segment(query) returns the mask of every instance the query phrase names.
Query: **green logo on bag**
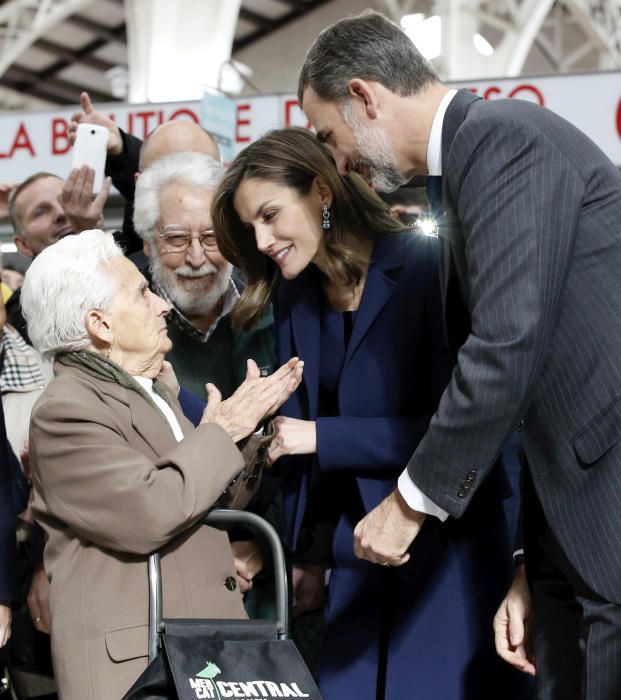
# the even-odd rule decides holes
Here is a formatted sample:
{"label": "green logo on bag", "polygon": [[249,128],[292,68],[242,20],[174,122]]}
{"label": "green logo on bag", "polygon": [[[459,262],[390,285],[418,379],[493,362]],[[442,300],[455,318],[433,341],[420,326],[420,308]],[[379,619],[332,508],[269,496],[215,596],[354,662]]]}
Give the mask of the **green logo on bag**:
{"label": "green logo on bag", "polygon": [[197,697],[210,698],[214,698],[213,690],[217,695],[217,699],[221,697],[216,684],[213,679],[218,675],[222,673],[221,669],[212,661],[205,661],[206,665],[203,670],[196,674],[196,678],[208,679],[209,683],[204,685],[199,681],[197,686],[190,678],[190,683],[193,689],[205,691],[205,693],[209,692],[209,694],[199,694],[197,691]]}
{"label": "green logo on bag", "polygon": [[195,675],[195,678],[189,678],[190,687],[195,691],[196,698],[205,699],[219,699],[233,697],[248,700],[252,698],[281,698],[285,697],[302,698],[310,697],[308,693],[303,692],[295,682],[290,683],[276,682],[265,680],[237,681],[215,681],[216,676],[222,673],[221,669],[212,661],[207,661],[204,669]]}

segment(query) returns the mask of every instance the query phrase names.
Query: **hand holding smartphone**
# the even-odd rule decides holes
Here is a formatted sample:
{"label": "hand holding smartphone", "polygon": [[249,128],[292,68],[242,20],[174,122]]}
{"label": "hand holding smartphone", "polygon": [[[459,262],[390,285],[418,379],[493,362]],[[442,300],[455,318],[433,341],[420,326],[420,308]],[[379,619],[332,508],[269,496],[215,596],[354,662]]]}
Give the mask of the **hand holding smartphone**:
{"label": "hand holding smartphone", "polygon": [[100,191],[102,187],[104,179],[104,174],[107,150],[108,134],[108,130],[102,126],[91,124],[79,124],[77,127],[76,139],[73,149],[73,157],[72,168],[79,168],[84,165],[94,170],[95,174],[94,179],[93,192],[96,193]]}

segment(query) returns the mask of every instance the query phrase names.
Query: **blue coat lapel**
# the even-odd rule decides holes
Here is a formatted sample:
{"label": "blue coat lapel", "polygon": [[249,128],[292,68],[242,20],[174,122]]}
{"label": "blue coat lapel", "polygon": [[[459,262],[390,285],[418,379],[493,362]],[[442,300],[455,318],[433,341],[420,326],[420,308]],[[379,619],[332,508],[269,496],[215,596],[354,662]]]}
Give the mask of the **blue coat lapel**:
{"label": "blue coat lapel", "polygon": [[394,273],[403,267],[403,257],[400,253],[402,245],[398,235],[387,234],[377,237],[375,244],[366,282],[347,351],[344,366],[346,367],[375,321],[390,298],[396,286],[396,277]]}

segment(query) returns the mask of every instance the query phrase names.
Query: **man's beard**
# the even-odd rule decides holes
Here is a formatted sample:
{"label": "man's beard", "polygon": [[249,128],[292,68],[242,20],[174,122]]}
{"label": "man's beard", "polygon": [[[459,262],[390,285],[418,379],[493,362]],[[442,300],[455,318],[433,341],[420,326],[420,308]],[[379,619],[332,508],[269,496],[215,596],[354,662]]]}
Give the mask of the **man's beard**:
{"label": "man's beard", "polygon": [[360,164],[369,167],[369,179],[374,188],[382,192],[391,192],[406,184],[410,179],[402,174],[397,168],[393,150],[386,132],[379,126],[370,123],[357,117],[353,112],[351,102],[347,101],[341,106],[341,111],[345,124],[352,130],[356,147],[355,162],[352,164],[355,170]]}
{"label": "man's beard", "polygon": [[[232,267],[228,262],[220,269],[207,262],[197,269],[184,264],[173,270],[163,266],[158,257],[153,256],[150,261],[152,277],[155,284],[163,290],[177,309],[185,316],[201,316],[211,314],[225,293],[230,282]],[[191,288],[187,288],[178,281],[180,276],[186,278],[192,278]]]}

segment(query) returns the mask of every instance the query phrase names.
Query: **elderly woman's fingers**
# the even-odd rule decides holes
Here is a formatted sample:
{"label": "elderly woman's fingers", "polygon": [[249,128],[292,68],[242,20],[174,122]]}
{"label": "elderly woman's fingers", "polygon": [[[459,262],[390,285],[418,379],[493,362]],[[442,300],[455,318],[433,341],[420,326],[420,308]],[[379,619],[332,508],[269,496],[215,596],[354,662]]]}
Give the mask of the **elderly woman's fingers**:
{"label": "elderly woman's fingers", "polygon": [[246,379],[257,379],[261,377],[261,374],[257,364],[252,358],[247,358],[247,366]]}
{"label": "elderly woman's fingers", "polygon": [[300,362],[299,357],[292,357],[272,374],[271,377],[275,379],[282,379],[288,376],[293,372]]}

